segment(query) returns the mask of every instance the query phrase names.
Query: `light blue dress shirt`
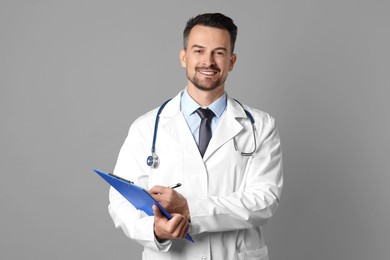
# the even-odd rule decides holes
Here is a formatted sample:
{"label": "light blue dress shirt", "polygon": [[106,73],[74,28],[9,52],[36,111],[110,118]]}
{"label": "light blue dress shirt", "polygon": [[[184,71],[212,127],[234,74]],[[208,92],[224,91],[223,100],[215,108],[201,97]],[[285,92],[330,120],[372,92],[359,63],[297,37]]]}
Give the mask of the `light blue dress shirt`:
{"label": "light blue dress shirt", "polygon": [[[192,98],[188,93],[187,88],[183,92],[181,99],[181,110],[191,131],[194,138],[197,144],[199,144],[199,128],[201,120],[200,116],[196,112],[197,108],[202,107],[195,101]],[[227,105],[227,96],[225,92],[222,96],[212,103],[208,108],[212,110],[215,115],[211,122],[211,129],[213,134],[222,116],[226,109]]]}

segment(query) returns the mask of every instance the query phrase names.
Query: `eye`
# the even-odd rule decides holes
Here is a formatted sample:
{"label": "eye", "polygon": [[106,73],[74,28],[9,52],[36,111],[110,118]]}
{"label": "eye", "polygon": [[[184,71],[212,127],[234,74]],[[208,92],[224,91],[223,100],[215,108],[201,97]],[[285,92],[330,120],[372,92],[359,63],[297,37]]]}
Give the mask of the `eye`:
{"label": "eye", "polygon": [[218,56],[225,56],[225,52],[223,51],[217,51],[214,53]]}

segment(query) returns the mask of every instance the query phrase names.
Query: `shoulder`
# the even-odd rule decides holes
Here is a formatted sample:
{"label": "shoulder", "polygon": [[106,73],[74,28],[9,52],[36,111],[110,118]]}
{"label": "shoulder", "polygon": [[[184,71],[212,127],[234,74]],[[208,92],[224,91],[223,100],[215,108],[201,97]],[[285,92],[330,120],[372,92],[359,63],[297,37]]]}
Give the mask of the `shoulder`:
{"label": "shoulder", "polygon": [[246,110],[251,113],[254,118],[255,123],[256,125],[261,124],[268,125],[274,127],[275,125],[275,118],[268,113],[259,109],[254,108],[247,106],[246,105]]}
{"label": "shoulder", "polygon": [[254,122],[254,126],[256,130],[256,135],[258,136],[259,140],[263,140],[270,136],[274,136],[278,139],[278,130],[277,130],[275,118],[268,113],[262,110],[255,108],[252,107],[245,104],[239,103],[237,101],[233,100],[236,104],[232,105],[236,111],[240,110],[244,111],[240,114],[244,114],[245,117],[248,118],[252,117]]}
{"label": "shoulder", "polygon": [[152,131],[154,127],[154,124],[158,109],[158,107],[151,110],[140,116],[131,123],[128,134],[130,135],[146,133]]}
{"label": "shoulder", "polygon": [[147,124],[151,121],[153,121],[156,117],[158,109],[158,107],[155,108],[145,113],[137,118],[133,121],[132,126],[137,126],[145,124]]}
{"label": "shoulder", "polygon": [[[255,125],[258,127],[262,127],[266,126],[271,127],[269,128],[275,127],[275,119],[268,113],[264,111],[247,105],[240,102],[235,99],[229,98],[229,103],[231,104],[232,110],[233,110],[237,111],[235,113],[237,116],[241,114],[245,115],[246,113],[246,117],[252,117]],[[238,111],[242,110],[244,113]]]}
{"label": "shoulder", "polygon": [[152,129],[154,129],[156,120],[158,115],[158,113],[160,118],[168,117],[168,118],[173,116],[180,112],[180,101],[181,93],[183,92],[179,92],[174,98],[167,100],[160,105],[161,106],[156,107],[153,109],[142,115],[135,120],[130,127],[130,132],[133,129],[140,131],[146,131]]}

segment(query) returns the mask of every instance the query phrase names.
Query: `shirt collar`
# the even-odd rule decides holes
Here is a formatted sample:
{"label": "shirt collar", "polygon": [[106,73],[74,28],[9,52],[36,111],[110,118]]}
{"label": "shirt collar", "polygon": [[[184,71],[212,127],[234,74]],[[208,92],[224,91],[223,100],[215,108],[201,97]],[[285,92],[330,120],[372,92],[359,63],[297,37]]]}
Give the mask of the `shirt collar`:
{"label": "shirt collar", "polygon": [[[187,87],[183,92],[181,99],[181,111],[188,116],[192,114],[200,107],[198,103],[194,100],[193,101],[192,97],[188,94]],[[219,98],[207,107],[213,111],[215,115],[219,118],[223,113],[225,110],[227,106],[227,96],[225,91],[224,94]]]}

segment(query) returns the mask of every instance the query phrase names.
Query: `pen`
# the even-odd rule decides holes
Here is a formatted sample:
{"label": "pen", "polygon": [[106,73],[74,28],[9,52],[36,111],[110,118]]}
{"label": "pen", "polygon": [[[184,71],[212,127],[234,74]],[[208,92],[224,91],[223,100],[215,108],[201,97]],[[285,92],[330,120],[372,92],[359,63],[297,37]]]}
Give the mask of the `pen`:
{"label": "pen", "polygon": [[167,187],[173,189],[180,187],[182,184],[180,183],[176,183],[178,184],[175,184]]}

